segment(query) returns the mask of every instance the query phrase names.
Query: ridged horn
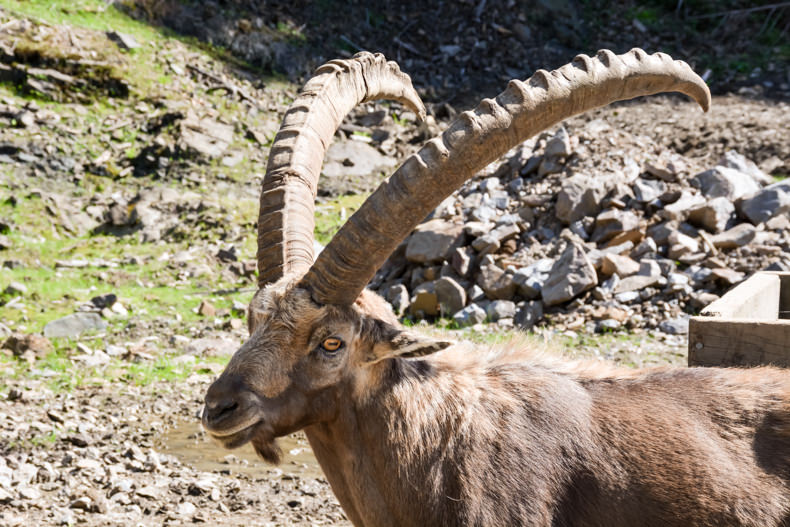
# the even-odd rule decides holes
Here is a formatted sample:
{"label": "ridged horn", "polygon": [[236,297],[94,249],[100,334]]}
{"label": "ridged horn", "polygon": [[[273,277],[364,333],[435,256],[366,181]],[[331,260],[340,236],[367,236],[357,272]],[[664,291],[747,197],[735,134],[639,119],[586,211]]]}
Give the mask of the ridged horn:
{"label": "ridged horn", "polygon": [[300,284],[310,291],[313,299],[320,304],[350,305],[395,248],[441,201],[487,165],[526,139],[574,115],[621,100],[663,92],[681,92],[693,98],[706,112],[710,104],[710,93],[705,83],[685,62],[675,61],[663,52],[650,55],[638,48],[619,56],[607,50],[600,51],[594,59],[580,54],[571,63],[551,72],[539,70],[526,82],[511,80],[507,89],[494,99],[484,99],[475,110],[462,113],[440,136],[430,140],[416,153],[408,158],[393,175],[382,183],[340,230],[319,256]]}
{"label": "ridged horn", "polygon": [[306,271],[313,263],[314,206],[321,166],[327,149],[340,122],[357,104],[378,99],[391,99],[401,102],[423,119],[425,115],[425,109],[408,76],[400,71],[396,63],[386,61],[383,55],[363,52],[348,60],[334,60],[319,67],[287,111],[271,148],[266,173],[263,179],[258,222],[257,255],[259,273],[258,286],[262,287],[290,272]]}

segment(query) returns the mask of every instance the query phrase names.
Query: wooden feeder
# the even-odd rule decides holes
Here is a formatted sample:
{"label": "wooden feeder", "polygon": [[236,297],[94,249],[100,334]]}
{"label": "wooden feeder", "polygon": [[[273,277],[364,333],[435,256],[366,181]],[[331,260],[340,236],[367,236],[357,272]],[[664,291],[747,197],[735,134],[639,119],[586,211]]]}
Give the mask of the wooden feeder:
{"label": "wooden feeder", "polygon": [[790,367],[790,273],[760,272],[750,277],[703,310],[699,316],[691,317],[689,327],[688,366],[744,366],[771,365]]}

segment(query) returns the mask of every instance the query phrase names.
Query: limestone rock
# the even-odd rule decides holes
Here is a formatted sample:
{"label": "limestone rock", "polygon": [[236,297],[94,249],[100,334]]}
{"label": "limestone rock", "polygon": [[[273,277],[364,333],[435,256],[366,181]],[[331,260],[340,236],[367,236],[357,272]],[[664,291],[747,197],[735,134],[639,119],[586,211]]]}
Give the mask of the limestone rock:
{"label": "limestone rock", "polygon": [[750,195],[760,190],[760,185],[749,175],[734,169],[723,166],[717,166],[698,174],[692,179],[692,183],[700,188],[704,196],[709,198],[724,197],[732,201],[745,196]]}
{"label": "limestone rock", "polygon": [[453,278],[445,276],[436,280],[434,285],[437,298],[441,311],[442,315],[451,315],[459,311],[465,306],[467,297],[465,289]]}
{"label": "limestone rock", "polygon": [[725,249],[732,249],[746,245],[752,241],[755,237],[757,232],[756,228],[752,225],[748,223],[742,223],[734,227],[712,237],[711,240],[716,248]]}
{"label": "limestone rock", "polygon": [[544,304],[548,306],[555,305],[570,300],[585,291],[597,285],[597,274],[582,248],[574,243],[570,243],[558,260],[554,263],[549,277],[543,286],[542,295]]}
{"label": "limestone rock", "polygon": [[481,323],[486,319],[486,313],[481,307],[476,304],[471,304],[458,312],[453,317],[454,322],[460,327],[466,327]]}
{"label": "limestone rock", "polygon": [[514,317],[514,324],[521,329],[527,331],[531,330],[543,316],[543,304],[539,301],[528,301],[521,306]]}
{"label": "limestone rock", "polygon": [[495,322],[505,318],[513,318],[516,313],[516,307],[515,303],[509,300],[495,300],[486,306],[486,313],[490,321]]}
{"label": "limestone rock", "polygon": [[564,181],[558,194],[555,212],[556,217],[565,223],[570,224],[585,217],[596,215],[601,209],[600,203],[604,196],[605,190],[588,176],[576,175]]}
{"label": "limestone rock", "polygon": [[485,293],[486,297],[493,300],[500,299],[511,299],[516,291],[517,286],[513,279],[512,275],[507,274],[501,269],[494,264],[481,266],[477,279],[477,283]]}
{"label": "limestone rock", "polygon": [[638,231],[639,227],[639,219],[633,212],[614,209],[609,209],[599,214],[596,218],[595,229],[590,239],[595,242],[606,242],[619,235],[624,232],[634,231]]}
{"label": "limestone rock", "polygon": [[610,276],[616,274],[622,278],[635,274],[640,270],[640,264],[633,260],[627,256],[608,253],[603,256],[601,267],[601,273],[606,276]]}
{"label": "limestone rock", "polygon": [[745,216],[754,224],[758,224],[780,215],[786,215],[790,214],[790,181],[781,181],[768,186],[749,197],[744,199],[740,204],[740,211]]}
{"label": "limestone rock", "polygon": [[463,225],[436,219],[420,224],[408,240],[406,251],[406,259],[411,262],[422,263],[439,263],[451,254],[452,250],[463,245]]}
{"label": "limestone rock", "polygon": [[724,197],[714,198],[702,205],[690,209],[688,215],[688,221],[694,225],[701,227],[712,233],[717,233],[723,231],[726,227],[727,223],[734,212],[735,208],[731,201]]}
{"label": "limestone rock", "polygon": [[78,312],[50,322],[44,326],[43,333],[46,338],[62,337],[74,337],[86,331],[106,329],[107,324],[98,314],[90,312]]}

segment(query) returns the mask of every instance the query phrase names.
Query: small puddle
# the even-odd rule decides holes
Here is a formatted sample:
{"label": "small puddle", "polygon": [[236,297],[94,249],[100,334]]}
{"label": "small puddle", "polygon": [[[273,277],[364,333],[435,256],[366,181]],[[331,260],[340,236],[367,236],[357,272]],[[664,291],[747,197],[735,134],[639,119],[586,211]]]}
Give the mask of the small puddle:
{"label": "small puddle", "polygon": [[158,447],[163,451],[176,456],[181,462],[201,471],[226,471],[260,478],[270,475],[289,475],[304,478],[323,478],[323,474],[305,435],[301,432],[276,440],[283,453],[282,462],[276,467],[260,460],[249,443],[235,450],[224,449],[216,443],[207,435],[198,421],[179,421],[175,426],[168,428]]}

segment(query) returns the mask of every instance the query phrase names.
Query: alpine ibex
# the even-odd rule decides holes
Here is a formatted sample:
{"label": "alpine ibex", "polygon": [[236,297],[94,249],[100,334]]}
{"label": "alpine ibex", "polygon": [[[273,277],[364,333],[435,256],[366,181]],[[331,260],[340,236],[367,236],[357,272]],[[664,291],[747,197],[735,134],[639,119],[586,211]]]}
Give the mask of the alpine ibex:
{"label": "alpine ibex", "polygon": [[382,98],[399,100],[422,117],[425,110],[407,75],[381,56],[365,53],[321,66],[288,111],[271,151],[261,194],[258,239],[259,289],[249,306],[249,337],[205,395],[204,429],[229,449],[251,441],[259,455],[272,462],[279,460],[275,438],[303,429],[336,495],[351,521],[358,526],[412,525],[669,526],[790,526],[790,375],[778,369],[652,369],[639,371],[546,359],[515,344],[491,349],[433,340],[403,329],[382,299],[364,288],[384,260],[427,214],[470,177],[520,142],[572,115],[616,101],[674,90],[692,96],[706,111],[711,99],[706,85],[685,63],[636,49],[621,56],[603,50],[593,58],[582,55],[555,72],[538,71],[526,82],[512,80],[503,93],[464,113],[384,181],[313,262],[314,199],[323,156],[341,118],[359,102]]}

